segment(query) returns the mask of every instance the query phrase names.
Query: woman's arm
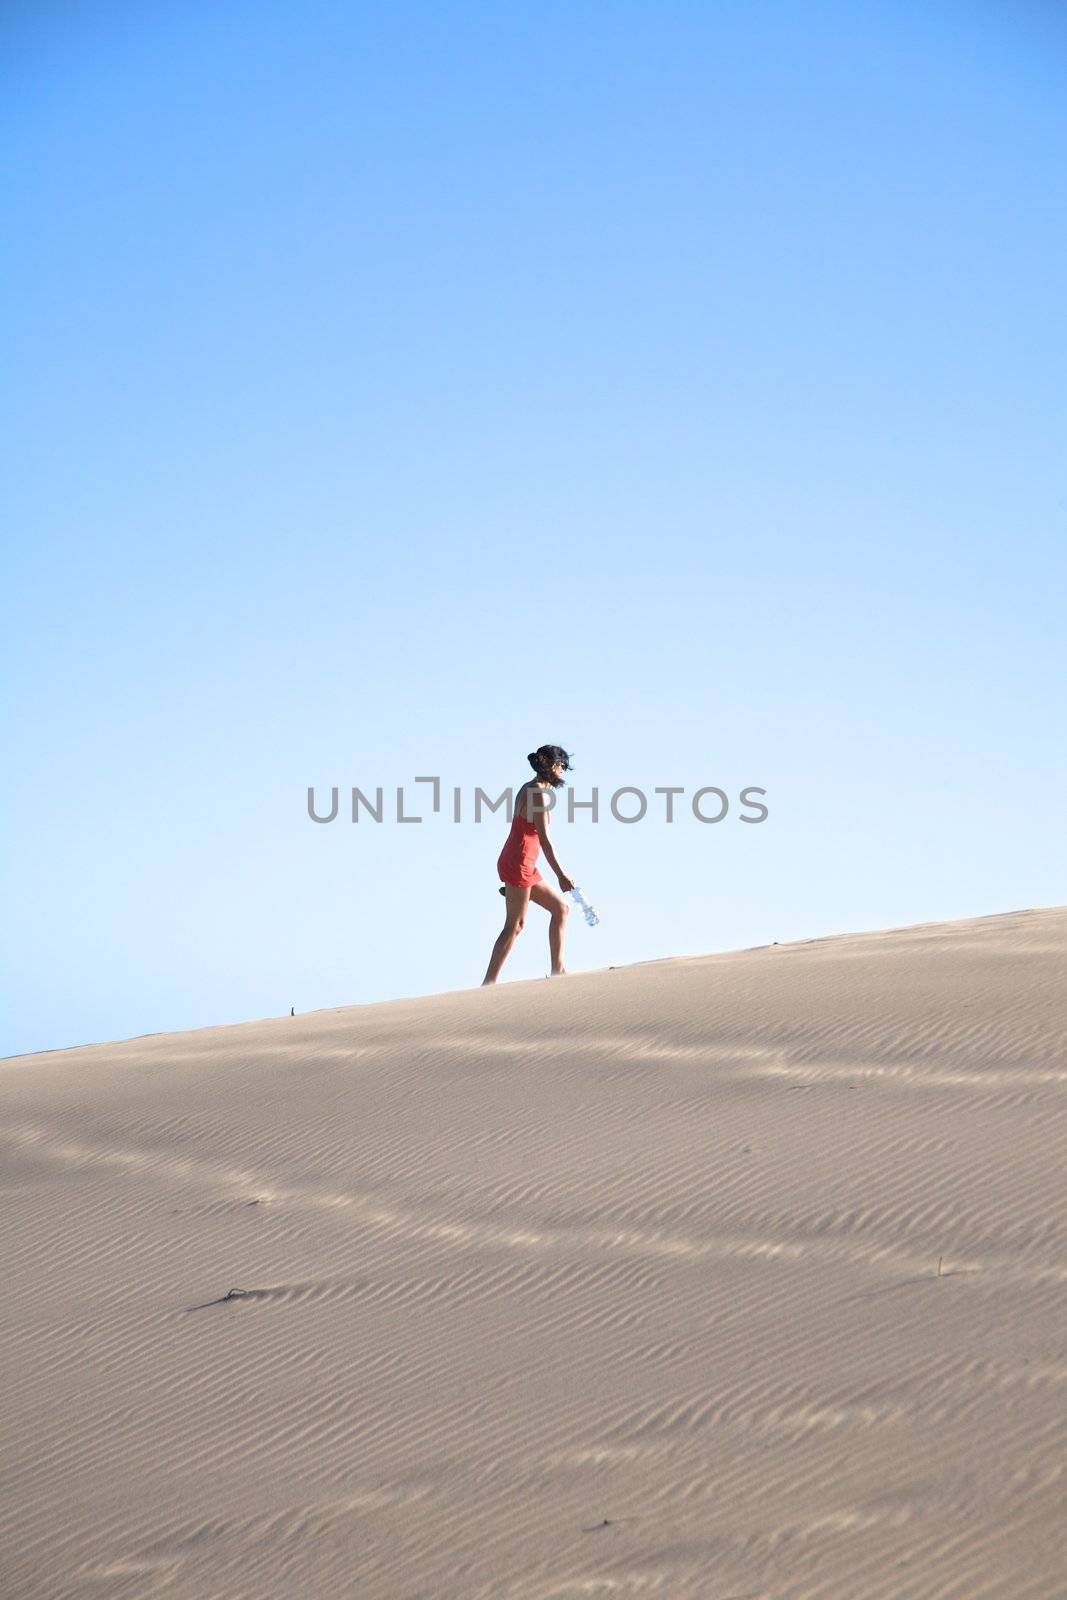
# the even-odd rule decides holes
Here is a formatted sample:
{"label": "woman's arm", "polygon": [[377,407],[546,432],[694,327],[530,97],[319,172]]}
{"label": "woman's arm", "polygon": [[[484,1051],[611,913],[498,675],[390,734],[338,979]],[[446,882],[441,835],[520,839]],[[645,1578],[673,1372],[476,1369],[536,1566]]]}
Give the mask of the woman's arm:
{"label": "woman's arm", "polygon": [[549,835],[549,815],[548,808],[538,807],[534,818],[544,855],[552,871],[556,874],[561,890],[566,893],[575,886],[562,869],[555,854]]}

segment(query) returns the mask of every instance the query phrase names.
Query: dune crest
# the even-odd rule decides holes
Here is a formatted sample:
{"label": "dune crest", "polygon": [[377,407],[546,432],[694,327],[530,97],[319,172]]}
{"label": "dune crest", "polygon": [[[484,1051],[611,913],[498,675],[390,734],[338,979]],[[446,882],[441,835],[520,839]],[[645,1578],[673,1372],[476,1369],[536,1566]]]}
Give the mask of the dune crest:
{"label": "dune crest", "polygon": [[560,1600],[573,1596],[732,1600],[1050,1600],[1063,1594],[1067,1423],[1067,996],[1067,907],[831,937],[169,1035],[10,1059],[0,1071],[7,1488],[0,1523],[0,1591],[11,1600],[349,1596],[369,1600]]}

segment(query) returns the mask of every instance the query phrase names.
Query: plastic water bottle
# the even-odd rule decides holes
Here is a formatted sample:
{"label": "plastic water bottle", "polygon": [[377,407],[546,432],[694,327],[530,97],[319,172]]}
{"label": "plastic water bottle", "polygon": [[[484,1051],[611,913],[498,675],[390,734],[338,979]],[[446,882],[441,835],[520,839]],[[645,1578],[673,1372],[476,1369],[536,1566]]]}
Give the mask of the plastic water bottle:
{"label": "plastic water bottle", "polygon": [[579,886],[574,886],[570,892],[572,897],[583,911],[587,924],[592,927],[598,925],[600,920],[592,905],[587,901]]}

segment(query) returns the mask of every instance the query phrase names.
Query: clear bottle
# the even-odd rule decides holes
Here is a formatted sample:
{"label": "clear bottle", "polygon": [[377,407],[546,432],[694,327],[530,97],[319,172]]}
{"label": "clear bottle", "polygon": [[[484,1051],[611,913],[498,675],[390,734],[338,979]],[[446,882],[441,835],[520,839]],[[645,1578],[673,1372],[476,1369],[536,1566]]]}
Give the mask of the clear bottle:
{"label": "clear bottle", "polygon": [[598,925],[600,920],[592,905],[587,901],[579,886],[574,886],[570,892],[572,897],[583,911],[587,924],[592,927]]}

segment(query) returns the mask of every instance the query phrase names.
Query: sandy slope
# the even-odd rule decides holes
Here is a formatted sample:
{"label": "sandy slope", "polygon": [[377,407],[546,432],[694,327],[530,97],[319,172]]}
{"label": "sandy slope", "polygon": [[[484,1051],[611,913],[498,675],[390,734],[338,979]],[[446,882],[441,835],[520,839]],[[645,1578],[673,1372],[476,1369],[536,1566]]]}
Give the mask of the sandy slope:
{"label": "sandy slope", "polygon": [[4,1219],[4,1493],[0,1518],[0,1588],[6,1600],[165,1595],[205,1600],[313,1595],[406,1600],[540,1600],[568,1596],[1006,1600],[1067,1595],[1067,1223],[1063,1209],[1067,1150],[1067,907],[804,942],[18,1058],[0,1070]]}

